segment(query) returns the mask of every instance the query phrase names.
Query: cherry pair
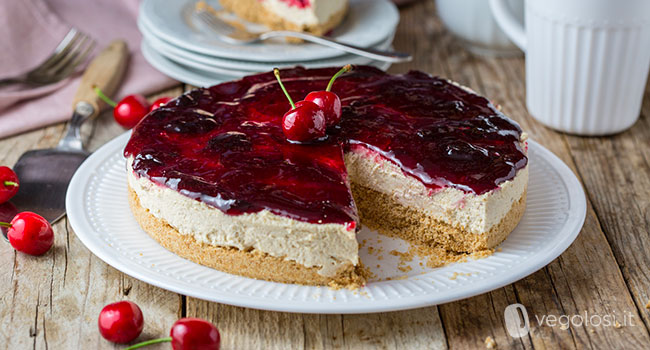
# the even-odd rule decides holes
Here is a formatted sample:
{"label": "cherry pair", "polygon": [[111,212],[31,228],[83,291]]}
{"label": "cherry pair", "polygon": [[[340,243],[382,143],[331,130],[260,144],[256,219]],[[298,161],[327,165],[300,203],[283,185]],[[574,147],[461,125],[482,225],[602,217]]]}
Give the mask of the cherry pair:
{"label": "cherry pair", "polygon": [[133,128],[148,113],[167,103],[172,98],[168,97],[162,97],[156,100],[150,105],[146,99],[141,95],[136,94],[127,96],[118,102],[117,103],[105,95],[99,88],[95,87],[95,91],[100,98],[109,105],[113,107],[113,112],[114,118],[118,124],[127,129]]}
{"label": "cherry pair", "polygon": [[[174,323],[170,331],[170,337],[162,338],[146,341],[131,346],[124,350],[131,350],[158,343],[171,342],[173,350],[218,350],[220,346],[220,334],[214,325],[204,320],[196,318],[182,318]],[[126,343],[132,341],[140,335],[144,327],[144,318],[141,310],[135,303],[128,301],[122,301],[106,305],[99,314],[98,325],[100,332],[105,339],[117,343]]]}
{"label": "cherry pair", "polygon": [[311,92],[306,96],[304,100],[294,103],[288,92],[281,81],[279,69],[275,68],[274,73],[282,89],[291,105],[292,109],[284,114],[282,122],[283,131],[287,139],[294,142],[307,142],[319,139],[325,136],[327,127],[340,123],[342,110],[340,98],[334,93],[330,91],[337,77],[353,69],[351,65],[346,65],[332,77],[327,86],[325,91],[319,91]]}
{"label": "cherry pair", "polygon": [[[53,231],[48,221],[39,215],[31,212],[21,212],[14,216],[10,223],[0,221],[0,226],[7,227],[7,237],[13,248],[24,253],[32,255],[41,255],[47,252],[53,244],[54,238]],[[18,192],[19,186],[19,182],[17,176],[13,170],[3,165],[0,169],[0,204],[3,204],[13,197]],[[11,204],[7,204],[12,208],[15,209]]]}

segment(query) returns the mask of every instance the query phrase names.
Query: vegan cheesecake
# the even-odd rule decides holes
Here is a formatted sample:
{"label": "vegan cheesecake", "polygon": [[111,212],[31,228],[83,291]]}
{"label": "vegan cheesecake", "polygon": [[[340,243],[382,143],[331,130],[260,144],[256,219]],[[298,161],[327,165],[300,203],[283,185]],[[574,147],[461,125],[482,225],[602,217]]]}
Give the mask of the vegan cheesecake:
{"label": "vegan cheesecake", "polygon": [[224,9],[235,14],[239,17],[251,22],[263,24],[274,30],[287,30],[309,32],[318,35],[324,35],[341,23],[348,9],[348,0],[218,0]]}
{"label": "vegan cheesecake", "polygon": [[[526,133],[484,98],[452,82],[415,71],[402,75],[391,75],[371,67],[359,67],[338,79],[332,90],[340,97],[343,115],[339,124],[328,127],[326,138],[306,145],[288,141],[282,131],[282,116],[290,107],[272,73],[259,74],[208,88],[193,90],[150,113],[134,130],[125,150],[131,209],[142,228],[165,248],[191,261],[242,276],[279,282],[313,285],[362,285],[368,276],[359,258],[356,234],[361,224],[414,243],[460,253],[488,251],[503,241],[515,227],[524,213],[528,177]],[[300,67],[281,71],[284,83],[291,96],[304,97],[310,92],[323,89],[337,68],[305,69]]]}

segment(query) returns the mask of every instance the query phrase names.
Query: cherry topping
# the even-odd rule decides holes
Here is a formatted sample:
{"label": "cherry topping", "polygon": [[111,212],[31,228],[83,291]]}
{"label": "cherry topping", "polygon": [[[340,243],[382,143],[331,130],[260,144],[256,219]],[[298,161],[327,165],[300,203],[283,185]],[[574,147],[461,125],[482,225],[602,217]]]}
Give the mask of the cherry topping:
{"label": "cherry topping", "polygon": [[8,227],[7,236],[13,248],[24,253],[36,256],[44,254],[52,247],[54,240],[54,236],[52,228],[48,221],[39,215],[32,212],[20,212],[12,219],[10,223],[0,222],[0,226]]}
{"label": "cherry topping", "polygon": [[314,92],[310,92],[305,98],[305,101],[313,102],[315,104],[322,110],[328,127],[339,123],[341,119],[341,102],[339,97],[335,93],[327,91],[318,91]]}
{"label": "cherry topping", "polygon": [[323,112],[318,105],[310,101],[301,101],[297,103],[295,108],[284,114],[282,122],[283,131],[288,140],[296,142],[308,142],[325,136],[327,126]]}
{"label": "cherry topping", "polygon": [[246,134],[239,132],[233,131],[220,134],[212,138],[207,142],[206,149],[209,150],[214,151],[220,154],[228,152],[241,152],[250,150],[252,147],[252,145]]}
{"label": "cherry topping", "polygon": [[216,327],[210,322],[197,318],[182,318],[174,323],[170,331],[170,337],[155,339],[143,342],[131,346],[124,350],[132,350],[155,344],[166,342],[171,342],[172,349],[177,350],[219,350],[220,346],[220,334]]}
{"label": "cherry topping", "polygon": [[308,142],[325,136],[327,126],[324,113],[316,103],[309,101],[301,101],[295,104],[281,81],[279,71],[276,67],[274,73],[279,83],[281,88],[285,94],[291,105],[292,109],[284,114],[282,121],[282,126],[284,134],[289,141],[300,142]]}
{"label": "cherry topping", "polygon": [[172,99],[171,97],[163,97],[156,99],[151,105],[148,111],[152,111],[164,105]]}
{"label": "cherry topping", "polygon": [[141,309],[134,303],[130,301],[120,301],[105,306],[100,312],[98,320],[98,325],[101,335],[107,340],[116,343],[127,343],[138,337],[141,333],[144,326],[144,321]]}
{"label": "cherry topping", "polygon": [[18,192],[19,187],[19,183],[18,178],[14,171],[8,167],[2,166],[0,169],[0,204],[7,202],[10,199]]}
{"label": "cherry topping", "polygon": [[341,101],[338,95],[332,92],[331,89],[336,79],[341,75],[352,70],[352,65],[346,65],[332,77],[327,86],[325,91],[317,91],[311,92],[305,97],[305,101],[311,101],[318,105],[323,111],[326,121],[328,127],[338,124],[340,122],[342,113]]}
{"label": "cherry topping", "polygon": [[125,97],[117,103],[108,97],[98,88],[94,87],[96,93],[104,102],[113,107],[113,114],[116,122],[126,129],[131,129],[141,121],[147,114],[150,110],[151,107],[146,99],[141,95],[136,94],[127,96]]}
{"label": "cherry topping", "polygon": [[[276,214],[311,223],[332,223],[343,224],[357,220],[356,210],[346,182],[345,152],[364,152],[399,165],[405,174],[421,181],[432,191],[448,186],[479,195],[496,188],[504,181],[512,179],[528,162],[519,140],[522,132],[518,125],[496,110],[488,100],[441,79],[416,71],[401,75],[389,75],[373,67],[355,66],[354,71],[337,80],[333,89],[342,101],[342,118],[339,124],[327,130],[328,138],[306,147],[288,142],[282,128],[283,114],[288,110],[284,95],[272,72],[246,77],[241,80],[192,91],[171,101],[163,108],[153,111],[135,129],[125,151],[125,156],[134,158],[133,168],[136,174],[234,216],[268,210]],[[282,70],[282,77],[291,96],[305,96],[310,92],[322,89],[340,68],[318,69],[297,68]],[[455,150],[465,146],[453,141],[461,141],[471,144],[472,159],[462,159]],[[216,154],[224,147],[233,147],[229,152]]]}
{"label": "cherry topping", "polygon": [[192,112],[182,112],[163,110],[158,110],[152,114],[152,117],[158,119],[168,119],[168,122],[164,122],[164,129],[166,132],[178,134],[196,134],[207,133],[215,128],[220,124],[213,118]]}

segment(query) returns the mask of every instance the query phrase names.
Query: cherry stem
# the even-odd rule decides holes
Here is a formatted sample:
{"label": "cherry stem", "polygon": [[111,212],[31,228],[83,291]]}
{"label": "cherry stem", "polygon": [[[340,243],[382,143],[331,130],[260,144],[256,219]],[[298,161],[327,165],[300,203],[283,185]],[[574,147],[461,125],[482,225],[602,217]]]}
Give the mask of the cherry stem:
{"label": "cherry stem", "polygon": [[99,98],[103,101],[109,105],[114,108],[117,106],[117,103],[104,94],[99,87],[95,86],[93,86],[93,89]]}
{"label": "cherry stem", "polygon": [[13,226],[9,223],[3,222],[0,222],[0,227],[5,227],[10,228]]}
{"label": "cherry stem", "polygon": [[167,338],[162,338],[150,340],[139,343],[136,344],[124,349],[125,350],[131,350],[141,348],[149,345],[167,342],[171,342],[173,338],[169,337],[165,337]]}
{"label": "cherry stem", "polygon": [[293,101],[285,87],[282,82],[280,76],[280,72],[278,68],[274,68],[273,71],[276,78],[282,90],[286,96],[289,101],[292,108],[293,109],[297,108],[296,107]]}
{"label": "cherry stem", "polygon": [[4,186],[8,186],[17,187],[18,185],[18,183],[11,181],[4,181]]}
{"label": "cherry stem", "polygon": [[329,82],[325,91],[329,92],[331,89],[336,79],[343,74],[344,74],[352,70],[353,69],[352,65],[348,64],[347,64],[332,77]]}

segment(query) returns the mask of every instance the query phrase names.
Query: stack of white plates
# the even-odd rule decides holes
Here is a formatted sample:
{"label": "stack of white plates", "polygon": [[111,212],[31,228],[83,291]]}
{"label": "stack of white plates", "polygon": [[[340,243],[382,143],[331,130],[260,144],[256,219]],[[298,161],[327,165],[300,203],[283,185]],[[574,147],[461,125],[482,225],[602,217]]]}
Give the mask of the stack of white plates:
{"label": "stack of white plates", "polygon": [[[142,51],[146,59],[156,68],[174,79],[190,84],[203,87],[235,79],[257,72],[269,71],[275,67],[291,67],[299,65],[310,68],[334,66],[342,66],[346,64],[373,65],[385,70],[390,64],[348,54],[338,50],[310,43],[298,44],[290,44],[282,39],[266,41],[262,43],[243,45],[232,45],[219,40],[194,14],[195,3],[199,0],[184,0],[166,1],[162,3],[158,0],[143,0],[138,20],[138,25],[143,35]],[[387,50],[391,49],[392,42],[399,19],[399,14],[393,3],[387,0],[350,0],[350,10],[343,22],[331,33],[331,37],[339,41],[365,47]],[[217,0],[207,0],[208,4],[219,10],[221,7]],[[250,30],[260,30],[254,27]]]}

